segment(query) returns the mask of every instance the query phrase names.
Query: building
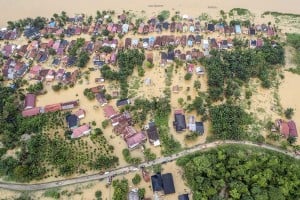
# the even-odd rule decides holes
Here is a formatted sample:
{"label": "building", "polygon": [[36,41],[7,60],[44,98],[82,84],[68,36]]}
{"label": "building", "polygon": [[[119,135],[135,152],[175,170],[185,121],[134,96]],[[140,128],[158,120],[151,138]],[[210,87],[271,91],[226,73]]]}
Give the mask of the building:
{"label": "building", "polygon": [[160,144],[160,142],[157,128],[154,122],[150,122],[145,128],[146,128],[146,130],[149,140],[149,142],[155,146],[159,146]]}
{"label": "building", "polygon": [[103,107],[104,114],[106,118],[110,119],[117,115],[118,115],[118,114],[111,105],[108,105]]}
{"label": "building", "polygon": [[40,113],[40,109],[42,108],[39,107],[35,107],[30,109],[24,110],[22,112],[22,116],[24,117],[28,117],[38,115]]}
{"label": "building", "polygon": [[73,131],[71,137],[73,139],[81,137],[85,135],[88,135],[91,131],[90,127],[88,126],[90,125],[83,125],[81,126],[73,129]]}
{"label": "building", "polygon": [[24,110],[31,109],[35,107],[36,101],[36,95],[34,94],[28,93],[27,95],[26,93],[24,104]]}
{"label": "building", "polygon": [[180,194],[182,195],[178,195],[178,200],[189,200],[189,195],[187,194]]}
{"label": "building", "polygon": [[132,189],[128,194],[128,200],[139,200],[140,199],[138,193],[138,189]]}
{"label": "building", "polygon": [[151,177],[152,186],[153,192],[158,192],[163,191],[165,195],[171,194],[175,193],[175,188],[172,174],[170,173],[162,174],[158,173],[152,176]]}
{"label": "building", "polygon": [[76,111],[75,114],[79,119],[81,119],[85,117],[85,110],[84,109],[80,109]]}
{"label": "building", "polygon": [[127,105],[131,103],[130,99],[126,98],[127,99],[123,99],[117,100],[116,105],[118,107]]}
{"label": "building", "polygon": [[78,127],[78,121],[79,121],[77,116],[73,114],[69,114],[71,115],[67,115],[66,118],[67,123],[69,128],[72,129],[74,129]]}
{"label": "building", "polygon": [[71,101],[63,103],[61,103],[61,106],[62,110],[65,110],[74,108],[78,106],[79,104],[79,103],[76,99],[75,101]]}
{"label": "building", "polygon": [[175,128],[176,132],[181,132],[185,130],[186,128],[186,124],[185,115],[184,115],[181,113],[176,113],[176,111],[174,115],[175,121],[174,120],[173,125]]}
{"label": "building", "polygon": [[142,132],[138,132],[140,133],[137,133],[134,135],[126,139],[125,140],[129,149],[132,149],[140,145],[141,144],[147,139],[144,133]]}

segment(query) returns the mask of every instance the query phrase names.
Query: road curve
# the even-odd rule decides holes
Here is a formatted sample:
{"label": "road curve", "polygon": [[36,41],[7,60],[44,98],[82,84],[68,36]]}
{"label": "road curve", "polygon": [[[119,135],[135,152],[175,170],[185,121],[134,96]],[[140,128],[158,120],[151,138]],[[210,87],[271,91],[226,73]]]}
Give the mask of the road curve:
{"label": "road curve", "polygon": [[175,154],[168,156],[159,158],[153,161],[145,162],[137,166],[138,167],[132,166],[127,166],[119,168],[104,174],[96,174],[83,176],[56,181],[43,183],[33,184],[24,184],[4,182],[0,182],[0,188],[19,191],[32,191],[48,189],[58,187],[87,182],[97,180],[101,180],[109,177],[110,176],[116,176],[126,174],[135,171],[139,170],[141,166],[147,167],[158,164],[162,164],[171,161],[175,160],[180,157],[199,151],[204,150],[209,148],[213,148],[225,144],[238,144],[251,146],[263,148],[274,151],[282,153],[292,157],[296,159],[300,159],[300,156],[295,154],[291,152],[285,151],[276,147],[270,145],[264,144],[259,144],[247,141],[234,141],[226,140],[224,141],[217,141],[203,144],[199,144]]}

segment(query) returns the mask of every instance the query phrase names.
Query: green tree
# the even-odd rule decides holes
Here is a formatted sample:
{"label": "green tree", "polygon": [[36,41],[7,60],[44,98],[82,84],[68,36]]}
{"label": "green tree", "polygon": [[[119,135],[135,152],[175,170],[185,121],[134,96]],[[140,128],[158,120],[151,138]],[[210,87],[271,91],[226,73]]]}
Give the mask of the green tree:
{"label": "green tree", "polygon": [[285,116],[287,119],[291,119],[293,117],[294,113],[294,109],[292,108],[287,108],[284,112]]}
{"label": "green tree", "polygon": [[134,185],[138,185],[141,181],[141,176],[139,174],[135,174],[134,178],[133,176],[132,182]]}

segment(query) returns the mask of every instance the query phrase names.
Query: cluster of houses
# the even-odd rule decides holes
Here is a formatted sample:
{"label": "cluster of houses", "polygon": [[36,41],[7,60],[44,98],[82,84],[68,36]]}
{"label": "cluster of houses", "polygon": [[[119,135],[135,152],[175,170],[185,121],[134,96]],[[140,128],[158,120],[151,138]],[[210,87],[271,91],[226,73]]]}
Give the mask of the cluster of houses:
{"label": "cluster of houses", "polygon": [[147,139],[145,133],[142,131],[137,131],[133,126],[132,122],[132,118],[129,112],[125,111],[126,112],[120,113],[116,112],[114,108],[110,105],[107,105],[103,107],[104,114],[107,119],[110,120],[113,127],[113,130],[116,134],[121,136],[125,141],[126,142],[129,149],[133,149],[144,143]]}
{"label": "cluster of houses", "polygon": [[0,40],[14,40],[18,38],[20,33],[16,30],[18,29],[9,30],[6,28],[2,28],[0,31]]}
{"label": "cluster of houses", "polygon": [[173,125],[176,131],[177,132],[179,133],[185,131],[185,130],[189,130],[189,131],[197,133],[197,134],[202,135],[204,132],[204,126],[203,122],[198,122],[196,121],[194,116],[189,116],[188,124],[187,122],[186,124],[186,119],[184,114],[183,111],[184,110],[175,110],[174,113],[174,118]]}
{"label": "cluster of houses", "polygon": [[28,117],[35,116],[39,114],[51,112],[54,112],[62,110],[67,110],[72,109],[78,106],[79,104],[78,100],[70,101],[62,103],[59,103],[47,105],[43,107],[36,107],[36,95],[34,94],[29,93],[27,94],[26,94],[24,102],[24,108],[22,112],[22,116],[24,117]]}
{"label": "cluster of houses", "polygon": [[78,109],[74,114],[70,114],[66,116],[66,120],[68,125],[68,128],[72,131],[71,138],[74,139],[79,138],[86,135],[90,134],[91,130],[90,126],[86,124],[80,125],[79,124],[80,119],[83,119],[85,116],[85,110],[81,109]]}
{"label": "cluster of houses", "polygon": [[277,131],[277,128],[284,139],[285,138],[292,137],[297,138],[298,136],[298,134],[295,122],[292,120],[288,121],[288,122],[282,119],[279,119],[275,121],[275,124],[276,128],[271,130]]}

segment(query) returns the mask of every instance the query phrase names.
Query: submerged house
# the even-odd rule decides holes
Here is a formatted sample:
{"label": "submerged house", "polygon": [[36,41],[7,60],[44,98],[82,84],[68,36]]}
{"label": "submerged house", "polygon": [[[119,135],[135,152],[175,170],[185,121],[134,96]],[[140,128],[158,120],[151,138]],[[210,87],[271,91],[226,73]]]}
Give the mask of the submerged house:
{"label": "submerged house", "polygon": [[187,126],[186,127],[186,122],[185,115],[183,113],[179,112],[175,112],[174,116],[175,120],[174,119],[173,125],[175,128],[176,132],[181,132],[185,130]]}
{"label": "submerged house", "polygon": [[79,120],[77,116],[73,114],[69,114],[71,115],[67,115],[66,118],[67,123],[69,128],[72,129],[77,128],[78,126],[78,124]]}
{"label": "submerged house", "polygon": [[149,142],[155,146],[159,146],[160,144],[159,136],[158,134],[158,130],[154,122],[150,122],[145,128],[149,139]]}
{"label": "submerged house", "polygon": [[83,125],[77,128],[74,128],[72,133],[71,138],[73,139],[81,137],[85,135],[88,135],[91,131],[91,129],[89,125]]}
{"label": "submerged house", "polygon": [[35,107],[36,101],[36,95],[34,94],[28,93],[27,95],[26,93],[24,104],[24,110],[31,109]]}
{"label": "submerged house", "polygon": [[170,173],[162,174],[158,173],[152,176],[151,175],[151,180],[153,192],[157,192],[164,191],[162,192],[166,195],[175,193],[175,188],[172,174]]}

